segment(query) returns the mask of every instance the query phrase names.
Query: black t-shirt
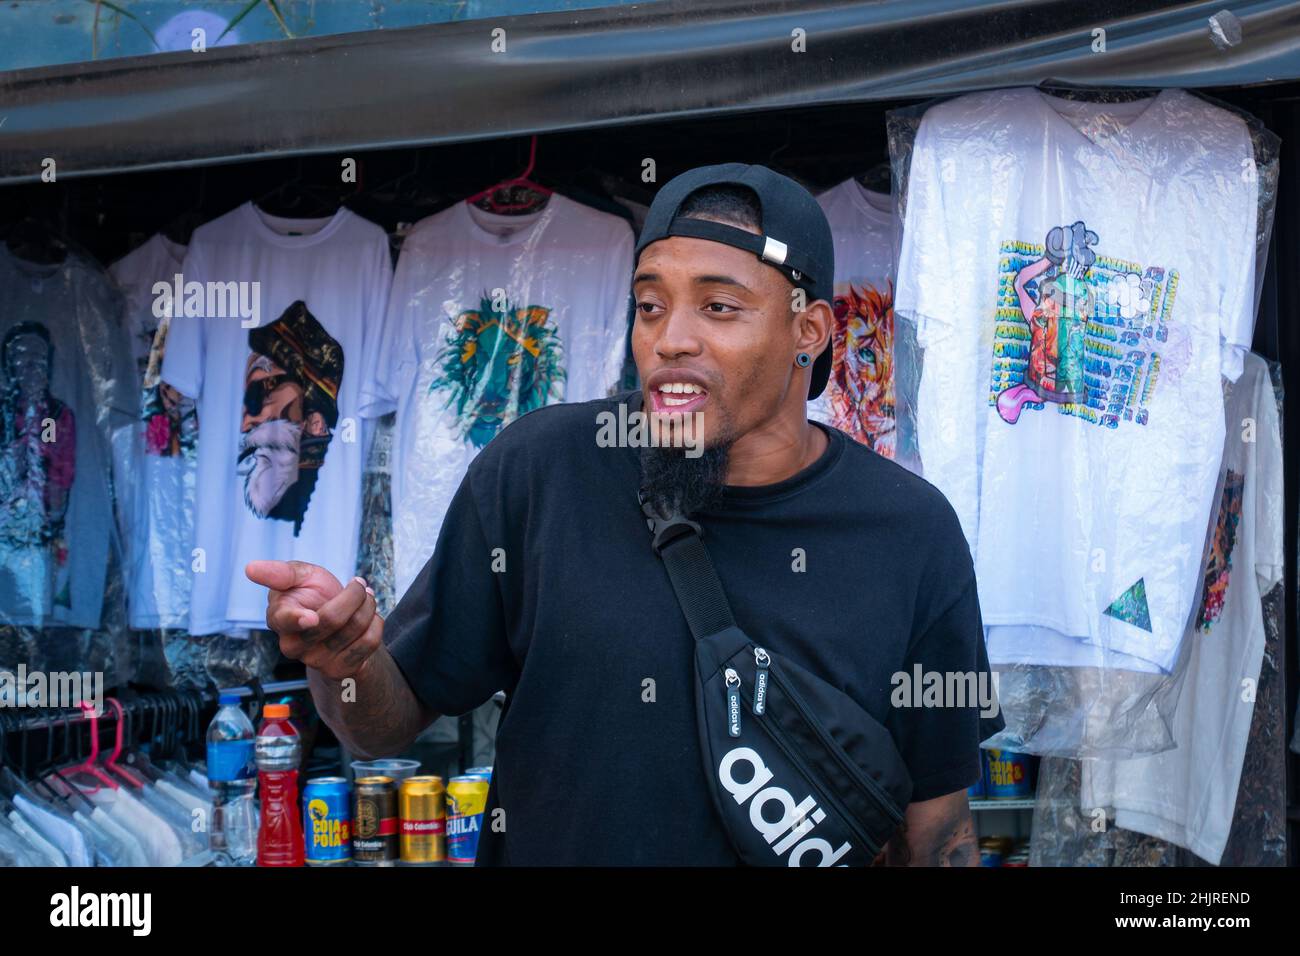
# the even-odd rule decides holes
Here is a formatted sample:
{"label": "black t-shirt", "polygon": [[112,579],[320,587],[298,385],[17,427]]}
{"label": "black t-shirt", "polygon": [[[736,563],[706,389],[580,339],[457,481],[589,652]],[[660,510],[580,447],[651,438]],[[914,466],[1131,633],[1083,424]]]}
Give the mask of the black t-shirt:
{"label": "black t-shirt", "polygon": [[[598,446],[598,412],[616,410],[623,397],[537,409],[508,426],[476,457],[449,508],[433,556],[385,624],[385,641],[408,682],[425,705],[442,714],[461,714],[504,689],[509,697],[497,734],[495,766],[478,854],[479,864],[726,865],[738,862],[712,806],[696,731],[694,643],[638,505],[638,449]],[[931,485],[832,429],[821,458],[788,480],[765,487],[728,487],[721,507],[696,516],[739,626],[777,656],[792,659],[839,687],[889,728],[913,775],[915,802],[962,790],[980,777],[979,741],[1002,726],[1001,718],[981,721],[977,707],[893,707],[891,676],[901,672],[984,672],[988,669],[971,558],[957,518],[946,500]]]}

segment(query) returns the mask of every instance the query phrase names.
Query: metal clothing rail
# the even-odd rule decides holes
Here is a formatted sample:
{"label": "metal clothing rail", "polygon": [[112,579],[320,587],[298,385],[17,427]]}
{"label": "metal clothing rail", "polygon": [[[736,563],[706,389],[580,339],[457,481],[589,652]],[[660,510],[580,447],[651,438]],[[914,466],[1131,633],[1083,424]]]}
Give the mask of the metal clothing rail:
{"label": "metal clothing rail", "polygon": [[[179,715],[186,706],[196,703],[206,704],[215,701],[220,694],[231,694],[242,697],[261,697],[307,690],[308,684],[304,678],[222,688],[211,687],[180,690],[174,689],[144,693],[131,700],[119,700],[127,717],[138,717],[140,711],[164,713],[170,708]],[[84,715],[76,708],[34,708],[32,714],[20,714],[17,709],[0,708],[0,715],[6,732],[18,734],[85,719]],[[102,723],[110,723],[118,718],[113,708],[106,708],[96,719]]]}

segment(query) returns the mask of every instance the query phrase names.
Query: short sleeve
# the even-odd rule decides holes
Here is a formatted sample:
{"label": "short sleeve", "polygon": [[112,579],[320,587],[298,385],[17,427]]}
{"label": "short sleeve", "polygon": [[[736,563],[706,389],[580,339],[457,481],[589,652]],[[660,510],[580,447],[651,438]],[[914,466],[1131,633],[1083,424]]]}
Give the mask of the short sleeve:
{"label": "short sleeve", "polygon": [[389,307],[393,281],[391,257],[386,235],[371,248],[370,286],[367,291],[367,299],[363,345],[361,396],[359,414],[365,418],[379,417],[396,409],[396,397],[386,383],[385,365],[381,363],[381,350],[386,349],[385,332],[391,311]]}
{"label": "short sleeve", "polygon": [[964,692],[960,707],[956,698],[941,700],[941,706],[893,706],[886,722],[913,777],[913,802],[920,802],[964,789],[979,780],[982,770],[980,743],[1004,728],[1005,723],[996,705],[996,695],[987,655],[975,581],[973,576],[956,600],[938,616],[912,646],[901,673],[911,680],[919,671],[924,681],[934,673],[945,687],[973,688],[973,694]]}
{"label": "short sleeve", "polygon": [[1283,459],[1277,401],[1267,365],[1259,375],[1254,453],[1255,555],[1255,568],[1261,593],[1266,593],[1280,581],[1284,573],[1285,500],[1283,496]]}
{"label": "short sleeve", "polygon": [[606,286],[609,292],[604,310],[607,322],[604,332],[608,347],[606,351],[600,385],[607,391],[596,397],[603,397],[610,391],[620,388],[626,353],[631,303],[631,280],[634,267],[634,238],[630,228],[620,219],[617,223],[618,234],[610,252]]}
{"label": "short sleeve", "polygon": [[468,475],[454,496],[440,530],[434,552],[385,623],[384,642],[415,694],[428,708],[441,715],[460,715],[482,704],[499,690],[512,690],[519,670],[509,646],[497,576],[492,570],[493,555],[486,541]]}
{"label": "short sleeve", "polygon": [[916,136],[909,168],[902,239],[899,254],[895,298],[895,313],[914,324],[919,344],[926,348],[951,329],[951,317],[960,311],[952,298],[955,286],[948,272],[952,254],[951,224],[947,220],[943,187],[945,166],[935,122],[928,116],[922,120]]}
{"label": "short sleeve", "polygon": [[369,347],[363,376],[360,413],[363,417],[378,417],[396,410],[407,382],[414,376],[417,352],[413,330],[416,288],[420,253],[415,247],[416,236],[409,236],[400,256],[385,296],[385,310],[373,347]]}
{"label": "short sleeve", "polygon": [[[181,302],[173,303],[174,315],[170,322],[160,376],[163,381],[170,385],[183,395],[193,399],[200,398],[203,385],[203,370],[206,346],[206,331],[202,317],[184,315]],[[191,246],[184,260],[181,271],[187,284],[192,281],[206,281],[205,267],[200,246]]]}
{"label": "short sleeve", "polygon": [[1258,175],[1255,167],[1253,145],[1249,130],[1244,122],[1236,120],[1240,127],[1241,144],[1239,152],[1241,167],[1224,170],[1224,235],[1231,238],[1224,248],[1222,297],[1220,303],[1219,326],[1221,346],[1221,373],[1234,382],[1242,374],[1244,355],[1251,349],[1255,322],[1258,208],[1259,200]]}

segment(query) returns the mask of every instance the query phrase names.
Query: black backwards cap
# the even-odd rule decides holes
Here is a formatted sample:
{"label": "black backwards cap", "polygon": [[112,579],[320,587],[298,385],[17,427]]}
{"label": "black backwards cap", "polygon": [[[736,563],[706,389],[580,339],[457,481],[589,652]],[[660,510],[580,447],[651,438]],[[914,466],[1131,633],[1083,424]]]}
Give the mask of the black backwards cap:
{"label": "black backwards cap", "polygon": [[[637,258],[649,244],[675,235],[715,241],[754,253],[761,261],[781,271],[796,286],[808,292],[810,302],[819,299],[833,303],[834,251],[831,231],[823,210],[809,191],[795,181],[764,166],[729,163],[695,168],[670,180],[654,197],[635,250]],[[723,185],[745,186],[755,193],[760,207],[762,234],[756,234],[728,224],[677,216],[682,205],[689,196],[702,188]],[[823,392],[829,378],[832,348],[829,343],[814,362],[808,397],[813,400]]]}

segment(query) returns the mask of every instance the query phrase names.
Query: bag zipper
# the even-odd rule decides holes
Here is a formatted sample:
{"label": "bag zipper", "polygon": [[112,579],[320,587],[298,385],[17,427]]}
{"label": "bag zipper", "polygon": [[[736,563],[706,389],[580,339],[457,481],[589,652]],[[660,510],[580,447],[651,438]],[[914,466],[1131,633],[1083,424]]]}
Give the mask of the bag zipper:
{"label": "bag zipper", "polygon": [[740,701],[740,679],[736,670],[732,668],[726,668],[724,675],[724,681],[727,697],[727,722],[729,736],[735,738],[741,736],[740,721],[741,706]]}
{"label": "bag zipper", "polygon": [[[880,847],[861,827],[856,820],[845,808],[837,796],[826,787],[819,787],[818,800],[827,804],[838,814],[855,838],[859,840],[869,855],[874,857],[880,851]],[[769,736],[784,753],[787,759],[796,766],[809,784],[816,779],[794,747],[788,741],[773,719],[764,714],[758,722]]]}
{"label": "bag zipper", "polygon": [[881,785],[849,760],[819,722],[814,720],[799,694],[787,682],[782,679],[776,670],[772,668],[772,676],[776,683],[789,698],[800,715],[819,737],[827,749],[850,777],[857,781],[867,789],[896,824],[903,820],[903,814],[884,791]]}
{"label": "bag zipper", "polygon": [[752,711],[756,715],[761,715],[765,712],[768,681],[768,668],[770,661],[770,657],[764,648],[756,646],[754,651],[756,672]]}

